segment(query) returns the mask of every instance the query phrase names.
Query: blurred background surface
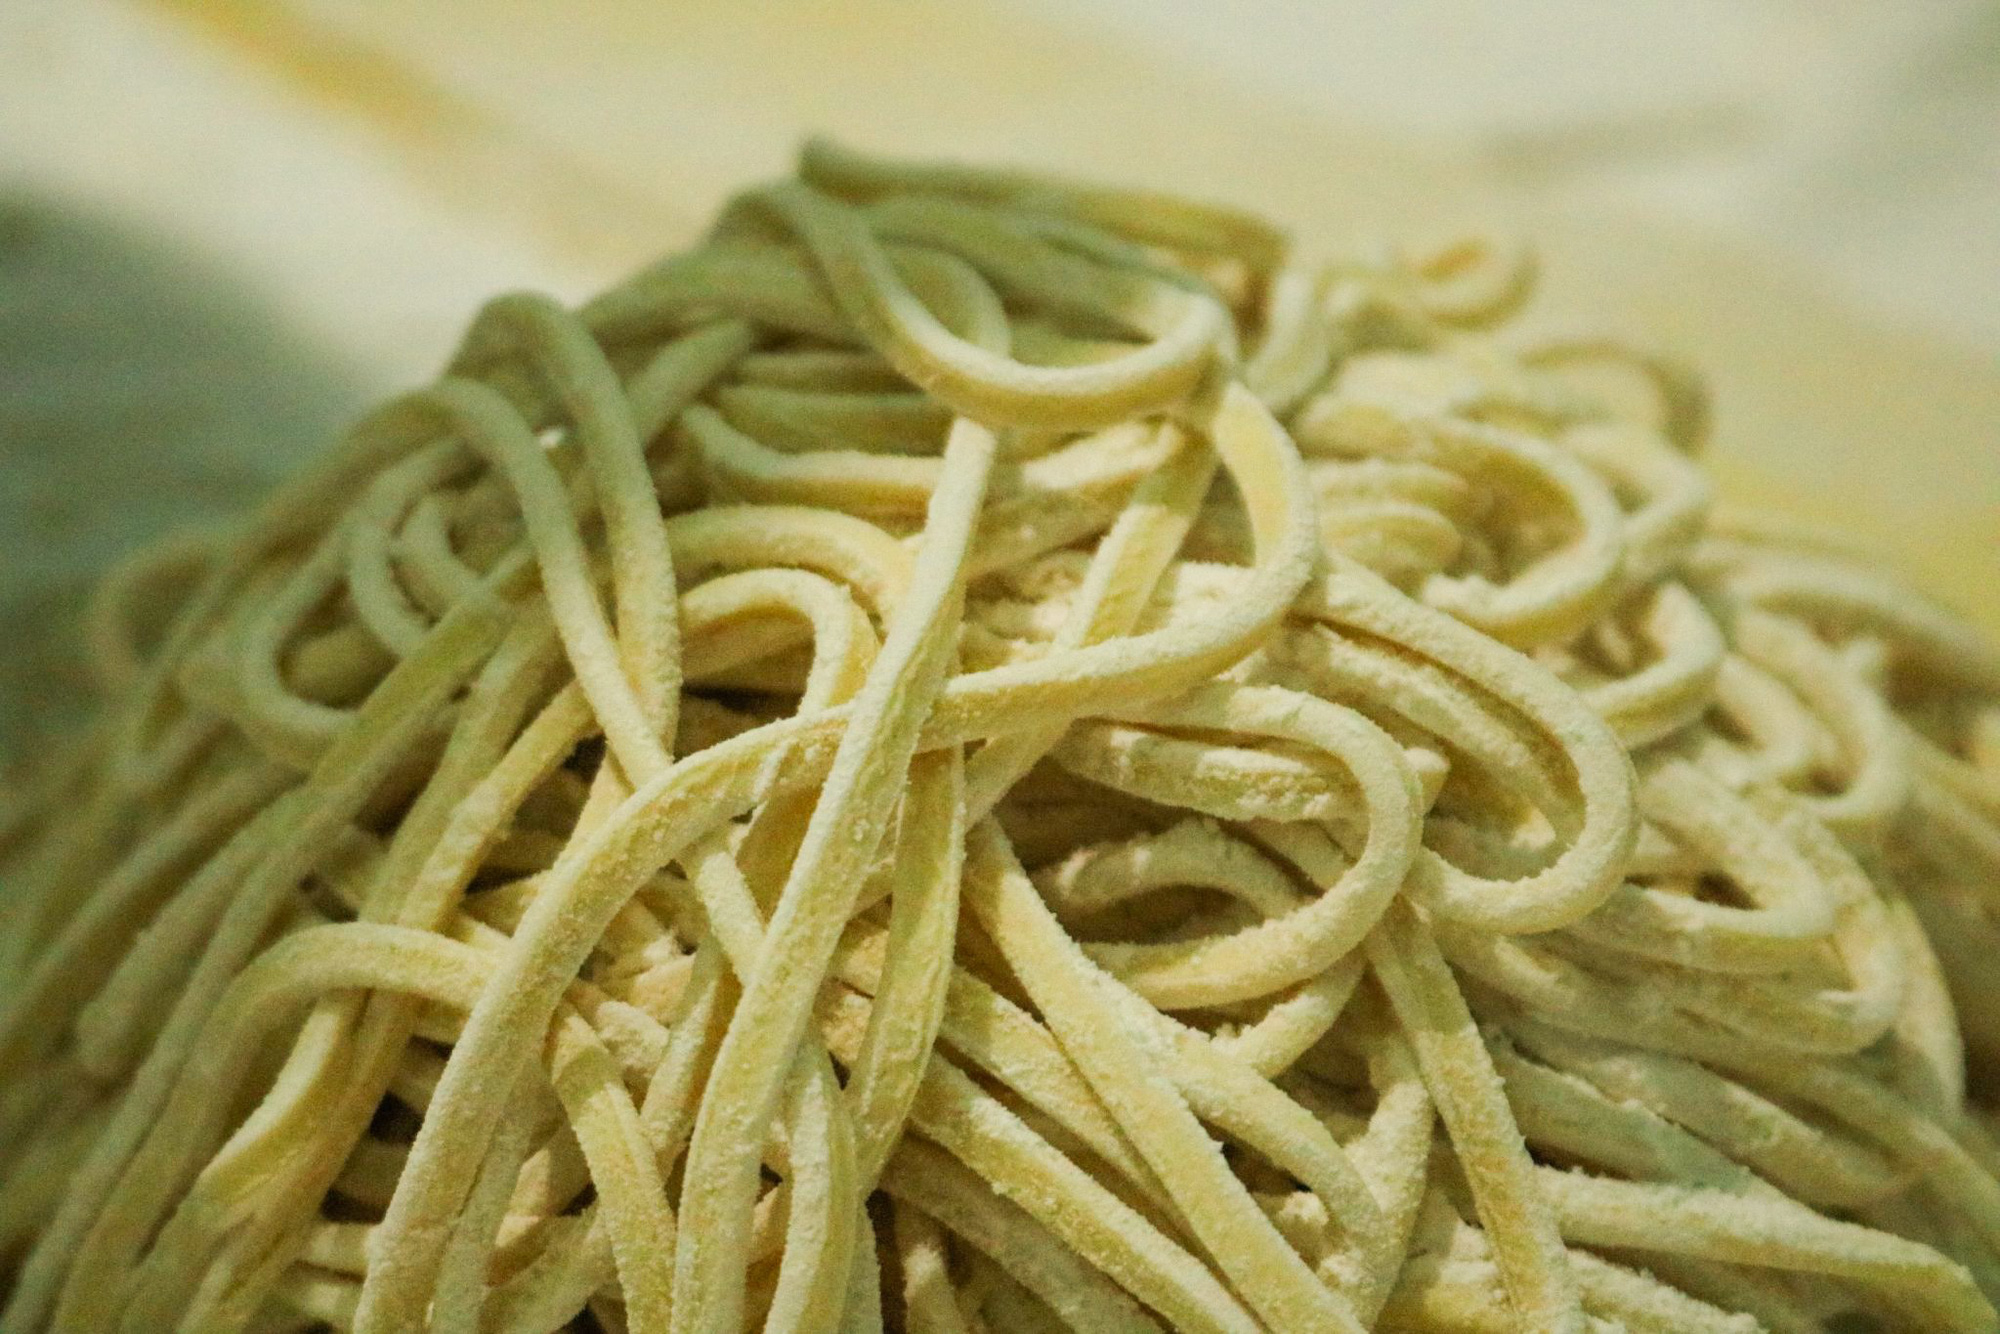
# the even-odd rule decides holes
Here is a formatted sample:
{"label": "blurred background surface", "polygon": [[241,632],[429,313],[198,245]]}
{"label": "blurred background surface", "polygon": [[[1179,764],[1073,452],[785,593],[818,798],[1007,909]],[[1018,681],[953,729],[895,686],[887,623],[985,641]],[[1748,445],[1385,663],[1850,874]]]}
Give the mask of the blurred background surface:
{"label": "blurred background surface", "polygon": [[2000,6],[1985,0],[1682,0],[1342,3],[1325,0],[967,0],[928,6],[901,0],[399,0],[12,0],[0,9],[0,608],[9,648],[0,652],[0,748],[75,700],[60,625],[89,572],[120,549],[177,522],[213,519],[283,472],[369,397],[428,377],[479,300],[504,288],[537,287],[573,298],[690,239],[730,189],[781,172],[801,135],[824,130],[870,149],[1045,164],[1251,203],[1332,247],[1490,226],[1535,239],[1548,272],[1542,317],[1632,331],[1687,355],[1715,382],[1720,418],[1713,462],[1728,495],[1832,527],[2000,633]]}

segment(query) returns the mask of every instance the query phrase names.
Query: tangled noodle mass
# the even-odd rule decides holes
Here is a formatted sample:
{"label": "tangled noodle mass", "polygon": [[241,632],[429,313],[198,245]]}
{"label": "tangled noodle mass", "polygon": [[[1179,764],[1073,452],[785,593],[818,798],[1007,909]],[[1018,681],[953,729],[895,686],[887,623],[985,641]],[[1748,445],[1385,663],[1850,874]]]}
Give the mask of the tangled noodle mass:
{"label": "tangled noodle mass", "polygon": [[1311,263],[1261,220],[1173,198],[962,167],[884,163],[815,143],[793,179],[742,194],[704,240],[575,310],[520,294],[487,305],[437,383],[383,405],[231,534],[156,548],[105,582],[87,627],[109,701],[94,731],[13,786],[0,840],[0,1244],[5,1334],[252,1331],[966,1334],[1992,1331],[2000,1326],[2000,660],[1956,623],[1829,547],[1765,521],[1709,513],[1701,386],[1666,360],[1605,338],[1538,336],[1511,322],[1533,279],[1525,256],[1471,241],[1419,255]]}

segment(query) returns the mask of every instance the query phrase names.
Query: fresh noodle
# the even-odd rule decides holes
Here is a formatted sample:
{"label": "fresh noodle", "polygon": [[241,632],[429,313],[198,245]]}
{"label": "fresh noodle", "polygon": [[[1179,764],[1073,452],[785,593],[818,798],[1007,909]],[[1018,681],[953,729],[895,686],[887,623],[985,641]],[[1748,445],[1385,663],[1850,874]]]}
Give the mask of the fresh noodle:
{"label": "fresh noodle", "polygon": [[1709,507],[1701,382],[1657,352],[1525,325],[1532,259],[1492,243],[1311,263],[1256,217],[1174,198],[1002,171],[881,161],[814,143],[792,179],[744,193],[704,240],[575,310],[522,294],[489,304],[438,381],[384,405],[229,534],[161,546],[109,577],[86,625],[107,702],[93,731],[12,782],[0,828],[0,1333],[541,1334],[1500,1332],[2000,1331],[2000,658],[1958,623],[1825,543]]}

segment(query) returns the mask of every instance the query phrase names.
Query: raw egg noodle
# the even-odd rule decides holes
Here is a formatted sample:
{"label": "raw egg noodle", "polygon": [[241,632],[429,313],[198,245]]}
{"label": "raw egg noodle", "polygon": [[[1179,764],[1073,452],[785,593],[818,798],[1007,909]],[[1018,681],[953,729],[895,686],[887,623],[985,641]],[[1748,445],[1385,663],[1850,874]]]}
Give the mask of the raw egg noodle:
{"label": "raw egg noodle", "polygon": [[1174,198],[1005,172],[878,161],[815,143],[792,179],[746,192],[703,240],[575,310],[526,294],[492,301],[436,383],[386,403],[230,534],[160,546],[107,578],[86,629],[108,701],[96,729],[9,787],[0,991],[0,1332],[918,1333],[1994,1331],[2000,1286],[2000,659],[1956,622],[1817,539],[1710,507],[1700,381],[1657,353],[1517,321],[1534,281],[1528,255],[1493,243],[1315,261],[1255,217]]}

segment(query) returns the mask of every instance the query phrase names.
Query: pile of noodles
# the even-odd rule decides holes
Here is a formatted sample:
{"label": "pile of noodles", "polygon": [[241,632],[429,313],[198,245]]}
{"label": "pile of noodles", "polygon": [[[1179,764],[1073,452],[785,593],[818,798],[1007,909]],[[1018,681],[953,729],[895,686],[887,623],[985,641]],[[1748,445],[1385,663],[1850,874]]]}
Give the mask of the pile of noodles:
{"label": "pile of noodles", "polygon": [[493,301],[436,384],[386,404],[230,535],[153,551],[106,584],[89,628],[109,699],[98,728],[9,791],[0,1008],[0,1236],[5,1334],[258,1331],[956,1334],[1994,1331],[2000,1320],[2000,927],[2000,661],[1955,622],[1820,544],[1709,510],[1700,386],[1664,360],[1611,342],[1510,328],[1532,273],[1500,247],[1314,263],[1258,219],[1173,198],[958,167],[891,165],[814,145],[795,179],[744,193],[704,241],[573,311],[532,295]]}

